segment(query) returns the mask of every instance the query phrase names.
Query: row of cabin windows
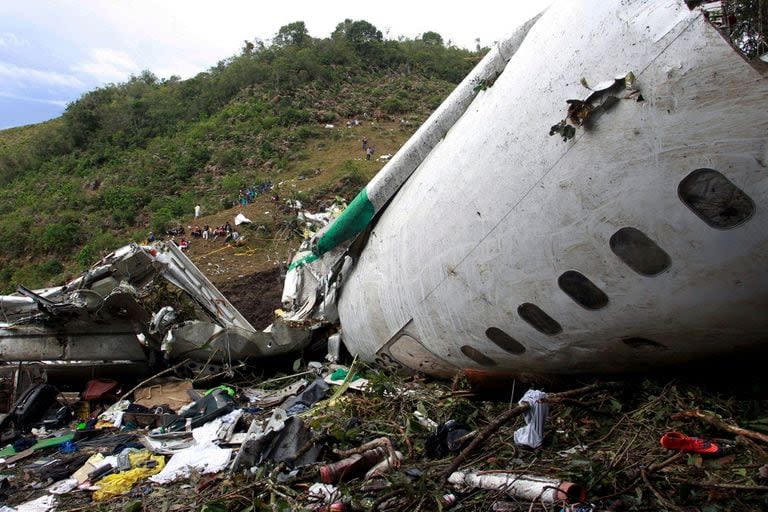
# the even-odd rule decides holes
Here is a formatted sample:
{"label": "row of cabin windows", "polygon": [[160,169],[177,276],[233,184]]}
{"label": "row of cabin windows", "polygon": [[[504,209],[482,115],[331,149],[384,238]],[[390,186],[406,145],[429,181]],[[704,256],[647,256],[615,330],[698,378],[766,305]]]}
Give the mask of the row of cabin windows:
{"label": "row of cabin windows", "polygon": [[[739,226],[754,215],[755,205],[750,197],[719,172],[713,169],[703,168],[695,170],[682,180],[678,187],[678,195],[682,202],[707,224],[715,229],[729,229]],[[632,227],[624,227],[614,233],[609,240],[610,250],[637,274],[652,277],[670,268],[671,259],[665,251],[640,230]],[[584,275],[574,270],[568,270],[558,277],[558,287],[578,304],[589,310],[597,310],[606,306],[609,300],[607,295]],[[531,303],[523,303],[517,310],[520,317],[541,333],[552,336],[562,333],[562,326],[538,306]],[[493,327],[486,330],[486,337],[502,349],[513,354],[523,354],[526,350],[524,345],[499,328]],[[466,356],[482,366],[494,366],[496,362],[472,346],[465,345],[460,348]],[[632,337],[621,340],[627,345],[634,348],[667,349],[663,344],[642,337]]]}

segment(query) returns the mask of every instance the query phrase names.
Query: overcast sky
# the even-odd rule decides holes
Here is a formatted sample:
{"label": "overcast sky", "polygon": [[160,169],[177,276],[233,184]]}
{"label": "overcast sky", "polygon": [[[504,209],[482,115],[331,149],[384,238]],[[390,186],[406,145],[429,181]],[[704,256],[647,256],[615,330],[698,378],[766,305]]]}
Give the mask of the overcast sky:
{"label": "overcast sky", "polygon": [[473,48],[478,37],[484,47],[506,36],[517,26],[542,9],[551,0],[518,0],[449,3],[442,1],[394,0],[372,3],[359,0],[272,0],[66,0],[0,0],[0,129],[43,121],[60,115],[68,103],[87,91],[110,82],[121,82],[147,68],[163,79],[175,74],[187,79],[240,51],[244,40],[270,40],[281,26],[294,21],[304,21],[312,37],[327,37],[344,18],[367,20],[379,28],[386,38],[415,37],[426,31],[435,31],[457,46]]}

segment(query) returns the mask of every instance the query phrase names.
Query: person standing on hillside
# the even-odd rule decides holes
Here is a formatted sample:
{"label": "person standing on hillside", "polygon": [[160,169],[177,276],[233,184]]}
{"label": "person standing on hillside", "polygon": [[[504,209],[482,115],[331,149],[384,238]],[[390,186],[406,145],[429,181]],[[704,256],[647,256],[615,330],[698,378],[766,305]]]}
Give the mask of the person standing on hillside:
{"label": "person standing on hillside", "polygon": [[200,217],[201,213],[201,208],[199,204],[197,204],[194,208],[194,218],[196,219]]}
{"label": "person standing on hillside", "polygon": [[367,137],[363,137],[362,142],[362,147],[363,151],[366,151],[368,146],[368,141]]}

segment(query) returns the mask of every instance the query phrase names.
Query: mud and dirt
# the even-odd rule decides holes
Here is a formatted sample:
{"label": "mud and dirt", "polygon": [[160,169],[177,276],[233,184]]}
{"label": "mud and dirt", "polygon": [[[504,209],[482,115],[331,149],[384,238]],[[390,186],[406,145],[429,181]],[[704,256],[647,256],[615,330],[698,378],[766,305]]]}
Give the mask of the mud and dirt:
{"label": "mud and dirt", "polygon": [[219,289],[230,301],[235,307],[255,328],[260,330],[265,328],[272,322],[275,310],[281,307],[281,298],[284,275],[279,267],[269,270],[255,273],[236,279],[229,280],[218,285]]}

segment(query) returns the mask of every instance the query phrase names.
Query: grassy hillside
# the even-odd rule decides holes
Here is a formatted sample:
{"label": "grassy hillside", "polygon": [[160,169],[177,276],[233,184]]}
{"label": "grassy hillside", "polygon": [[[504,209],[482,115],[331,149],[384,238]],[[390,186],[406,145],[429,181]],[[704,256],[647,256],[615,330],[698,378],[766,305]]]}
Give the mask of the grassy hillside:
{"label": "grassy hillside", "polygon": [[[329,39],[309,38],[301,21],[280,28],[271,45],[247,42],[241,53],[188,80],[159,80],[149,71],[124,83],[93,90],[70,105],[62,117],[43,124],[0,131],[0,290],[11,291],[18,284],[34,287],[61,282],[94,262],[102,252],[178,224],[189,225],[195,203],[211,216],[203,220],[214,226],[218,218],[230,218],[240,189],[268,181],[278,185],[281,199],[298,199],[313,206],[340,193],[351,197],[383,164],[365,161],[358,143],[364,134],[377,148],[377,155],[394,152],[483,55],[444,46],[439,35],[429,32],[417,40],[385,41],[378,30],[367,22],[344,20]],[[262,198],[245,208],[262,231],[250,235],[253,260],[257,266],[271,236],[279,232],[282,239],[300,236],[300,230],[290,228],[295,214],[276,208],[266,217]],[[346,120],[361,119],[364,125],[347,129]]]}

